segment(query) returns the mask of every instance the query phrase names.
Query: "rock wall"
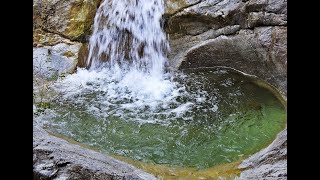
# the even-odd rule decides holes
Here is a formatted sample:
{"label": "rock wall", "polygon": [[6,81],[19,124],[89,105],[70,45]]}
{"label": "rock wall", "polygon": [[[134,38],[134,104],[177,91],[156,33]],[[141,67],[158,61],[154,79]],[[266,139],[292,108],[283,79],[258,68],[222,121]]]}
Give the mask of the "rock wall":
{"label": "rock wall", "polygon": [[33,0],[33,21],[34,29],[40,28],[48,32],[54,33],[71,40],[85,40],[86,36],[89,36],[91,32],[90,31],[96,11],[100,3],[100,0]]}
{"label": "rock wall", "polygon": [[78,56],[79,50],[82,45],[82,43],[63,38],[57,34],[51,33],[47,33],[39,29],[34,32],[34,43],[37,43],[35,48],[33,46],[33,71],[34,75],[38,78],[54,79],[54,77],[60,75],[64,73],[73,73],[77,65],[78,61]]}
{"label": "rock wall", "polygon": [[33,0],[33,73],[34,103],[39,105],[49,101],[47,97],[48,95],[47,88],[52,81],[57,79],[59,76],[63,76],[66,74],[75,72],[77,66],[81,66],[85,62],[82,49],[86,49],[87,42],[91,33],[95,14],[101,0]]}
{"label": "rock wall", "polygon": [[268,82],[280,90],[285,97],[287,93],[287,0],[200,0],[196,1],[186,0],[168,0],[168,8],[165,16],[167,20],[166,27],[166,31],[168,32],[171,49],[169,56],[170,63],[173,68],[188,68],[218,66],[228,66],[259,77]]}
{"label": "rock wall", "polygon": [[[78,58],[80,49],[83,49],[83,43],[87,42],[91,33],[95,14],[101,0],[45,0],[33,0],[33,56],[34,69],[36,73],[40,63],[44,67],[49,67],[55,71],[60,75],[64,73],[73,73],[78,63]],[[53,73],[46,72],[46,78],[50,78]]]}

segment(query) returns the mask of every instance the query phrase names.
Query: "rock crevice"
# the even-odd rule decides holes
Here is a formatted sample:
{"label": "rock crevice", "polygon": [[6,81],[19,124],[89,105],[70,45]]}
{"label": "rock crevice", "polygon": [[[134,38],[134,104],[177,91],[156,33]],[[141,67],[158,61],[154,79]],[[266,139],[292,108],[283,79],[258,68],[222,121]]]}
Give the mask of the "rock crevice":
{"label": "rock crevice", "polygon": [[[181,12],[186,9],[196,5],[200,3],[205,0],[192,1],[194,0],[188,1],[183,1],[171,0],[167,0],[166,3],[167,6],[166,13],[163,15],[167,18],[169,18],[180,12]],[[182,3],[182,5],[184,6],[180,7]]]}

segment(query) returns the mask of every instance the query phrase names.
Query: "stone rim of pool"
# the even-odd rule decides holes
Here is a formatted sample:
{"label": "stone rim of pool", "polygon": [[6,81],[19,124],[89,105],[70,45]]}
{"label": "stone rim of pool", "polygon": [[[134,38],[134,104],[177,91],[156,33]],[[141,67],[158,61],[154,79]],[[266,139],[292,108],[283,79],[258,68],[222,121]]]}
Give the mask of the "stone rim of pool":
{"label": "stone rim of pool", "polygon": [[[204,68],[208,70],[208,69],[212,69],[221,68],[223,67],[218,67],[214,68]],[[250,77],[253,78],[257,80],[259,79],[253,76]],[[243,72],[239,72],[237,73],[241,73]],[[261,84],[260,83],[260,85],[261,85]],[[267,86],[268,86],[268,85],[267,84]]]}

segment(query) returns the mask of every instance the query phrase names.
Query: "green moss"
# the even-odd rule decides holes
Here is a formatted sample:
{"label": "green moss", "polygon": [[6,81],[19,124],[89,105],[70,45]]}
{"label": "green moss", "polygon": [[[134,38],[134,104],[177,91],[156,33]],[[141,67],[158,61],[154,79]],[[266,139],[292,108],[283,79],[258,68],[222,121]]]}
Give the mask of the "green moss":
{"label": "green moss", "polygon": [[88,34],[91,26],[93,24],[94,18],[97,8],[97,6],[100,1],[101,0],[94,0],[93,2],[83,1],[85,0],[81,0],[74,4],[70,10],[68,27],[65,31],[64,34],[72,40],[76,40]]}
{"label": "green moss", "polygon": [[66,52],[61,55],[68,57],[72,57],[76,55],[72,52],[70,51],[69,51]]}
{"label": "green moss", "polygon": [[[44,112],[45,110],[50,108],[50,103],[46,102],[38,102],[40,103],[36,103],[37,107],[37,112],[34,113],[37,115],[38,115]],[[35,94],[34,95],[35,97]]]}

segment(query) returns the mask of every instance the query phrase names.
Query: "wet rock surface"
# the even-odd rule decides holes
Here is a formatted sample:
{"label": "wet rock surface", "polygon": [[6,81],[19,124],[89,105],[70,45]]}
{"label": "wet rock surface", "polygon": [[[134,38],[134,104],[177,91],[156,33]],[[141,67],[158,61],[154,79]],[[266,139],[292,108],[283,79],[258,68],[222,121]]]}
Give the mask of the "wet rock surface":
{"label": "wet rock surface", "polygon": [[33,47],[33,72],[35,76],[39,78],[54,79],[63,74],[64,73],[72,73],[75,71],[78,60],[78,52],[82,44],[80,43],[67,44],[65,43],[59,43],[53,46]]}
{"label": "wet rock surface", "polygon": [[243,180],[263,179],[287,179],[287,128],[280,133],[278,135],[276,139],[266,148],[253,155],[249,158],[243,161],[238,167],[242,169],[246,169],[241,174],[239,179]]}
{"label": "wet rock surface", "polygon": [[102,180],[121,179],[135,180],[144,179],[149,180],[156,179],[154,176],[144,172],[130,165],[105,155],[68,142],[65,140],[50,135],[42,128],[34,124],[33,131],[33,166],[34,180],[39,179],[72,179],[76,180],[83,179],[83,180],[92,179]]}

